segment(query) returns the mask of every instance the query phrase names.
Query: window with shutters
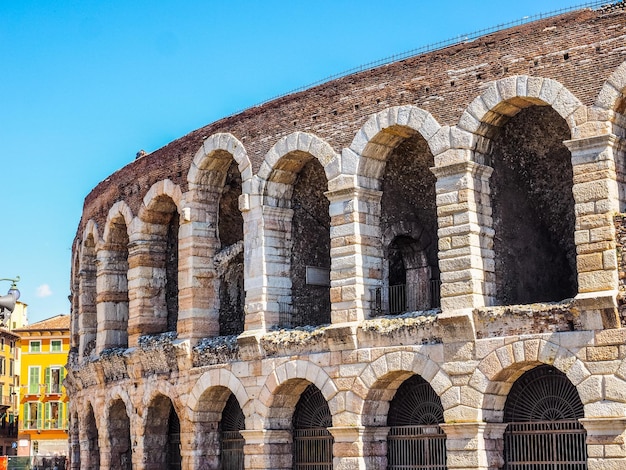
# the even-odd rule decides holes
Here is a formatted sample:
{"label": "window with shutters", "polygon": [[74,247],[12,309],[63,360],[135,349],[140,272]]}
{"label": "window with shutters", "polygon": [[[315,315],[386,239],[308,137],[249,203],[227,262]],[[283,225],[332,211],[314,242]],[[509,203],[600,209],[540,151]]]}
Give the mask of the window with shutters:
{"label": "window with shutters", "polygon": [[40,378],[40,366],[30,366],[28,370],[28,394],[39,394]]}
{"label": "window with shutters", "polygon": [[51,340],[50,345],[50,351],[53,352],[61,352],[62,350],[62,341],[60,340]]}
{"label": "window with shutters", "polygon": [[45,402],[45,429],[61,429],[63,424],[63,402]]}
{"label": "window with shutters", "polygon": [[32,353],[37,353],[41,352],[41,341],[39,340],[35,340],[37,341],[30,341],[29,344],[29,352]]}
{"label": "window with shutters", "polygon": [[0,375],[6,375],[6,360],[4,357],[0,357]]}
{"label": "window with shutters", "polygon": [[25,404],[24,405],[24,429],[42,429],[42,418],[41,407],[42,403],[38,402],[30,402]]}
{"label": "window with shutters", "polygon": [[53,366],[45,368],[45,374],[46,394],[61,394],[61,385],[64,378],[64,370],[62,366]]}

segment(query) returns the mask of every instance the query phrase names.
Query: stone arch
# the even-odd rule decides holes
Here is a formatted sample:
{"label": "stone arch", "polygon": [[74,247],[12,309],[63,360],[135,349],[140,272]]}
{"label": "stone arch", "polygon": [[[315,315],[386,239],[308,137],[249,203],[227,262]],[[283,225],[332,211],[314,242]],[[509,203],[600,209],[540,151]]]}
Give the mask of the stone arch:
{"label": "stone arch", "polygon": [[[184,434],[186,418],[182,404],[171,397],[175,396],[166,392],[172,392],[173,386],[163,385],[160,380],[145,400],[145,412],[142,418],[143,437],[141,450],[142,460],[145,464],[144,468],[151,470],[166,468],[165,464],[168,460],[170,447],[178,445],[178,452],[180,453],[180,443],[184,440],[177,438],[178,442],[171,442],[170,436],[172,412],[174,413],[180,424],[179,434]],[[174,457],[180,458],[180,455]]]}
{"label": "stone arch", "polygon": [[101,459],[99,442],[100,438],[99,434],[102,427],[98,421],[94,409],[93,403],[87,399],[81,409],[85,411],[81,419],[82,425],[79,422],[80,436],[80,453],[81,469],[85,464],[85,468],[99,470]]}
{"label": "stone arch", "polygon": [[260,407],[259,411],[263,424],[263,429],[289,429],[291,425],[291,420],[297,403],[302,393],[310,383],[315,385],[321,392],[327,402],[333,417],[333,423],[337,426],[338,414],[345,410],[345,404],[338,396],[339,391],[335,383],[325,370],[313,363],[302,360],[293,360],[278,366],[270,373],[260,391],[258,400]]}
{"label": "stone arch", "polygon": [[73,244],[72,253],[71,276],[71,317],[70,332],[71,336],[70,345],[72,354],[77,355],[80,341],[79,330],[80,286],[80,259],[81,243],[77,238]]}
{"label": "stone arch", "polygon": [[405,105],[392,107],[372,115],[360,129],[354,138],[348,150],[348,154],[344,155],[344,160],[348,160],[350,152],[356,161],[354,168],[347,167],[347,161],[345,165],[344,173],[352,171],[359,176],[361,184],[366,187],[376,188],[381,184],[377,181],[383,176],[386,159],[395,148],[404,140],[416,134],[421,135],[427,142],[431,152],[435,155],[450,147],[450,132],[449,127],[442,127],[429,112],[412,105]]}
{"label": "stone arch", "polygon": [[307,161],[312,157],[318,160],[323,168],[328,182],[340,174],[339,156],[327,142],[313,134],[302,132],[294,132],[282,138],[267,152],[258,172],[258,176],[263,187],[264,201],[267,205],[281,207],[285,200],[289,199],[291,195],[291,188],[299,172]]}
{"label": "stone arch", "polygon": [[121,470],[128,470],[132,468],[133,442],[131,438],[133,434],[133,424],[130,417],[136,416],[133,405],[126,391],[117,386],[107,394],[104,407],[103,420],[106,424],[104,427],[103,439],[106,443],[102,451],[108,454],[107,460],[111,468],[118,468]]}
{"label": "stone arch", "polygon": [[86,356],[90,356],[95,349],[96,344],[97,324],[96,299],[97,295],[96,268],[97,247],[101,244],[97,225],[93,219],[89,219],[83,231],[79,257],[78,288],[78,319],[79,343],[79,357],[81,360]]}
{"label": "stone arch", "polygon": [[501,127],[510,118],[523,109],[535,105],[552,107],[567,123],[573,136],[576,132],[576,128],[584,123],[586,112],[580,112],[584,107],[580,100],[563,85],[554,79],[521,75],[517,75],[497,80],[491,83],[484,92],[473,100],[463,113],[456,127],[460,131],[466,132],[477,137],[471,144],[469,148],[475,151],[473,159],[479,163],[484,163],[485,156],[489,151],[490,139],[495,135],[497,128]]}
{"label": "stone arch", "polygon": [[[330,264],[330,204],[326,194],[329,180],[339,174],[339,158],[330,145],[314,135],[302,132],[295,132],[282,138],[268,151],[259,171],[263,202],[266,207],[263,214],[264,238],[274,240],[272,248],[276,253],[266,260],[266,272],[278,280],[266,280],[268,284],[277,286],[271,294],[277,308],[278,318],[267,318],[268,326],[280,326],[289,327],[330,323]],[[308,282],[309,267],[317,274],[316,282]],[[317,240],[315,244],[309,243],[312,239]]]}
{"label": "stone arch", "polygon": [[165,179],[153,184],[149,190],[143,198],[142,205],[139,211],[139,217],[142,222],[159,223],[161,220],[159,214],[170,210],[163,201],[169,198],[173,203],[177,213],[181,213],[182,192],[179,186],[174,183],[169,179]]}
{"label": "stone arch", "polygon": [[[180,286],[181,295],[193,299],[191,309],[207,311],[203,329],[205,336],[238,334],[243,332],[245,295],[243,283],[244,277],[244,262],[243,247],[244,219],[241,208],[248,206],[241,203],[243,197],[248,198],[252,187],[252,167],[243,144],[230,133],[217,133],[208,137],[196,153],[188,174],[189,192],[185,195],[186,204],[191,212],[190,220],[191,230],[187,230],[189,239],[185,243],[194,247],[194,262],[190,264],[189,273],[183,278],[191,280]],[[199,288],[207,283],[209,278],[209,286]],[[186,329],[197,330],[201,328],[192,327]]]}
{"label": "stone arch", "polygon": [[[133,224],[129,247],[129,263],[131,267],[128,274],[129,309],[133,314],[129,321],[129,345],[134,346],[141,334],[157,334],[169,331],[178,331],[179,289],[178,290],[180,216],[182,209],[182,194],[179,186],[167,179],[155,183],[144,197],[137,222]],[[149,283],[145,284],[145,279],[150,279]]]}
{"label": "stone arch", "polygon": [[132,211],[124,201],[118,201],[110,209],[106,220],[103,237],[97,255],[97,274],[98,280],[97,305],[98,327],[96,346],[97,352],[113,347],[128,347],[128,330],[129,300],[128,295],[129,243],[133,220]]}
{"label": "stone arch", "polygon": [[225,369],[213,369],[204,373],[199,377],[190,393],[187,404],[192,417],[202,411],[203,403],[207,393],[212,393],[213,387],[220,387],[226,389],[230,393],[234,394],[243,409],[250,400],[246,389],[237,376],[231,372]]}
{"label": "stone arch", "polygon": [[[518,75],[495,81],[467,107],[456,127],[477,137],[465,155],[494,172],[487,177],[489,191],[482,200],[491,206],[492,215],[488,222],[489,245],[493,246],[493,259],[484,264],[484,278],[492,284],[487,304],[525,304],[541,301],[559,301],[576,295],[578,291],[575,239],[576,214],[573,188],[575,160],[565,144],[575,134],[586,118],[586,109],[570,91],[556,80],[546,78]],[[516,257],[519,252],[527,253],[523,260]]]}
{"label": "stone arch", "polygon": [[583,362],[571,351],[550,341],[543,339],[526,339],[500,347],[483,358],[475,369],[469,382],[470,387],[482,394],[482,408],[485,420],[492,422],[501,422],[506,399],[513,384],[523,373],[541,364],[551,365],[565,374],[572,384],[578,389],[582,403],[586,406],[599,400],[592,392],[598,388],[591,386],[586,386],[586,380],[590,385],[594,379]]}
{"label": "stone arch", "polygon": [[[600,109],[609,112],[615,112],[623,115],[626,111],[626,62],[624,62],[616,68],[603,85],[595,101],[595,106]],[[612,117],[611,113],[607,113],[607,119]]]}
{"label": "stone arch", "polygon": [[205,468],[200,465],[208,465],[208,468],[219,468],[223,457],[221,453],[223,413],[230,397],[234,397],[241,410],[253,408],[244,414],[247,423],[244,429],[248,429],[253,425],[249,422],[255,420],[254,410],[244,386],[234,374],[224,369],[215,369],[206,372],[199,378],[191,392],[187,404],[194,428],[193,447],[195,451],[193,457],[194,461],[192,468]]}
{"label": "stone arch", "polygon": [[112,232],[116,220],[122,219],[126,227],[128,236],[130,236],[130,232],[134,217],[130,208],[125,201],[118,201],[110,208],[106,219],[102,241],[104,245],[111,243]]}
{"label": "stone arch", "polygon": [[[461,404],[458,398],[458,387],[454,387],[447,373],[434,361],[426,355],[413,351],[393,351],[385,354],[369,364],[362,372],[357,380],[363,387],[355,387],[355,391],[359,389],[364,391],[359,395],[352,391],[353,410],[358,408],[362,426],[386,426],[389,405],[399,387],[405,380],[414,375],[418,375],[431,385],[436,394],[441,398],[446,422]],[[353,403],[356,399],[358,405]]]}
{"label": "stone arch", "polygon": [[[230,158],[236,161],[244,183],[249,182],[252,178],[252,169],[250,161],[244,146],[236,137],[229,133],[216,133],[207,138],[195,155],[189,170],[187,178],[190,188],[194,188],[207,185],[210,186],[219,184],[219,181],[215,181],[215,177],[219,180],[219,174],[227,170]],[[244,190],[250,191],[247,183]]]}

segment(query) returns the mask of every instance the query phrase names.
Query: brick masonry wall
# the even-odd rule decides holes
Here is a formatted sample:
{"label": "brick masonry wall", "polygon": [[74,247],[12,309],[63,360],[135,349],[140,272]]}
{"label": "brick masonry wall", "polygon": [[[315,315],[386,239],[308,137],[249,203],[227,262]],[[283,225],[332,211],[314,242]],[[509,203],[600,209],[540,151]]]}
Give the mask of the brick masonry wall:
{"label": "brick masonry wall", "polygon": [[337,151],[349,145],[358,130],[372,114],[392,106],[413,104],[431,113],[441,125],[454,125],[468,104],[494,80],[517,74],[553,78],[563,84],[585,105],[591,105],[608,76],[625,60],[626,12],[622,9],[608,13],[583,10],[539,21],[491,34],[469,43],[450,47],[335,80],[308,90],[290,95],[200,128],[154,152],[132,162],[103,181],[86,197],[82,219],[77,234],[79,238],[90,217],[102,227],[110,207],[122,198],[136,215],[144,195],[155,182],[168,178],[180,186],[183,192],[187,190],[187,175],[191,161],[205,138],[217,132],[230,132],[244,144],[256,174],[267,150],[279,139],[295,131],[309,132],[325,140]]}

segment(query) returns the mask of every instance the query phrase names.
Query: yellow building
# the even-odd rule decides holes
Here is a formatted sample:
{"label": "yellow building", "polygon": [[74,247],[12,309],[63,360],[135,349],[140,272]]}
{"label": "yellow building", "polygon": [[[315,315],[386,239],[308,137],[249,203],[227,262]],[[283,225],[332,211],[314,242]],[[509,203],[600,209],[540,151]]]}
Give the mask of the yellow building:
{"label": "yellow building", "polygon": [[68,400],[65,389],[62,384],[66,373],[65,366],[69,349],[70,333],[70,315],[60,315],[21,328],[15,329],[14,333],[20,336],[21,365],[20,410],[18,445],[18,455],[35,457],[35,461],[45,457],[64,456],[68,455],[67,412],[67,404]]}
{"label": "yellow building", "polygon": [[0,455],[17,455],[17,440],[18,434],[17,423],[19,395],[19,369],[17,362],[19,355],[18,348],[19,336],[4,329],[0,329]]}

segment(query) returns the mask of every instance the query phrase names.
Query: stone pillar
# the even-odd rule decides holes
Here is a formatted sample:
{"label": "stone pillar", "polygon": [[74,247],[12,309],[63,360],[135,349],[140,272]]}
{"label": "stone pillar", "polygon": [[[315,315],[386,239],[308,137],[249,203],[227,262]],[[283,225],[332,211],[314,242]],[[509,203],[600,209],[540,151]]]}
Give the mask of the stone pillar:
{"label": "stone pillar", "polygon": [[122,252],[114,250],[100,250],[97,254],[97,296],[96,300],[97,318],[96,354],[107,348],[122,347],[128,347],[128,284],[127,280],[128,262]]}
{"label": "stone pillar", "polygon": [[337,470],[384,470],[387,466],[387,459],[386,454],[387,450],[386,439],[389,429],[388,427],[339,426],[328,428],[334,439],[333,452],[333,468]]}
{"label": "stone pillar", "polygon": [[579,420],[587,432],[588,470],[616,470],[626,468],[626,445],[625,440],[626,418],[607,418],[584,418]]}
{"label": "stone pillar", "polygon": [[82,361],[85,355],[89,355],[94,351],[97,331],[96,294],[96,265],[83,265],[79,274],[79,302],[78,319],[79,341],[79,361]]}
{"label": "stone pillar", "polygon": [[433,168],[432,170],[437,177],[436,188],[438,223],[439,265],[441,273],[441,303],[442,313],[438,319],[444,330],[444,341],[474,340],[474,326],[471,312],[474,308],[493,305],[495,301],[495,270],[493,244],[494,234],[490,198],[489,179],[493,168],[469,161]]}
{"label": "stone pillar", "polygon": [[246,333],[262,332],[279,324],[279,314],[281,309],[288,310],[292,305],[290,272],[291,226],[293,210],[285,208],[269,207],[260,205],[260,196],[256,196],[256,206],[244,212],[245,238],[245,245],[244,250],[246,257],[244,281],[246,294],[246,318],[245,327]]}
{"label": "stone pillar", "polygon": [[164,332],[167,324],[167,311],[165,299],[166,272],[165,268],[166,250],[166,242],[156,229],[151,230],[152,224],[145,223],[145,232],[133,232],[129,244],[129,269],[128,273],[129,309],[131,313],[128,326],[129,347],[137,347],[139,335],[152,334]]}
{"label": "stone pillar", "polygon": [[504,465],[503,452],[503,435],[507,425],[502,423],[467,422],[469,423],[448,423],[439,425],[446,434],[447,468],[451,470],[498,470]]}
{"label": "stone pillar", "polygon": [[353,179],[348,180],[338,177],[329,183],[330,190],[326,194],[330,202],[331,227],[330,231],[331,245],[331,323],[339,323],[361,321],[370,317],[370,301],[371,289],[382,284],[382,253],[380,227],[380,211],[381,191],[354,187]]}
{"label": "stone pillar", "polygon": [[615,296],[618,284],[618,263],[616,249],[616,237],[613,217],[620,209],[616,170],[617,150],[619,139],[612,134],[608,134],[563,142],[572,153],[573,179],[573,191],[576,217],[575,242],[577,250],[578,294],[576,298],[584,313],[582,320],[585,329],[619,328],[619,320]]}
{"label": "stone pillar", "polygon": [[[200,338],[219,335],[219,284],[214,267],[214,256],[219,248],[219,241],[217,235],[217,204],[208,205],[200,201],[187,201],[183,211],[179,233],[178,299],[179,303],[177,330],[179,339],[190,339],[194,342]],[[209,193],[208,199],[219,201],[220,193]],[[207,190],[203,190],[202,197],[207,197]],[[191,197],[191,193],[186,193],[186,197]]]}
{"label": "stone pillar", "polygon": [[292,443],[292,435],[290,431],[286,430],[242,430],[240,432],[244,438],[245,442],[244,447],[244,468],[247,470],[263,470],[267,469],[278,470],[284,470],[291,469],[293,464]]}

